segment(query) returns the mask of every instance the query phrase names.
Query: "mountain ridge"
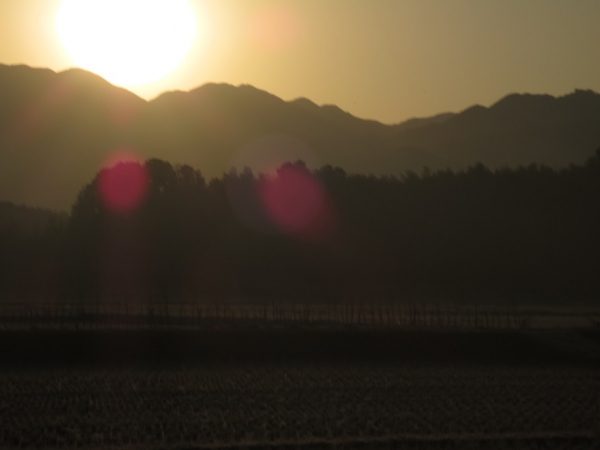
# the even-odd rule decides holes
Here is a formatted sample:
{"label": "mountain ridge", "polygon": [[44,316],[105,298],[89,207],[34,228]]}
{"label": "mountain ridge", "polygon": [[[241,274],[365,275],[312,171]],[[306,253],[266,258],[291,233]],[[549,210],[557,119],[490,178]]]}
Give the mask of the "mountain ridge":
{"label": "mountain ridge", "polygon": [[558,167],[581,163],[600,145],[600,93],[578,89],[572,93],[557,97],[546,94],[512,93],[489,106],[474,105],[457,113],[444,113],[424,118],[415,118],[392,125],[356,117],[334,105],[318,105],[305,97],[287,101],[250,85],[235,86],[224,83],[207,83],[189,91],[168,91],[148,101],[89,72],[79,69],[56,72],[24,66],[0,66],[0,199],[53,209],[67,210],[82,186],[89,181],[111,153],[125,149],[133,151],[143,158],[155,157],[196,167],[208,178],[218,176],[233,166],[261,171],[289,159],[303,159],[312,167],[327,165],[339,166],[349,172],[379,175],[399,175],[409,170],[420,171],[426,165],[433,170],[450,168],[456,170],[481,162],[492,168],[538,163]]}

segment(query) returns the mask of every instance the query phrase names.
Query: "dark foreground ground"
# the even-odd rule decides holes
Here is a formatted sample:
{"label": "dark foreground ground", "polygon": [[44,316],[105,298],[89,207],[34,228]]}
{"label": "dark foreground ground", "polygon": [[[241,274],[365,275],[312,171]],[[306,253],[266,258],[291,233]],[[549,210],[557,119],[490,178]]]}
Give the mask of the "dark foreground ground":
{"label": "dark foreground ground", "polygon": [[206,330],[0,331],[0,448],[157,448],[174,449],[211,448],[342,448],[369,449],[412,448],[416,449],[509,448],[600,448],[600,366],[597,359],[600,334],[595,330],[529,331],[325,330],[262,330]]}
{"label": "dark foreground ground", "polygon": [[236,363],[278,363],[299,362],[322,363],[340,362],[359,363],[389,363],[416,364],[537,365],[578,364],[600,366],[600,329],[519,331],[515,330],[453,330],[354,328],[327,329],[315,328],[250,328],[246,329],[149,329],[59,330],[0,330],[0,366],[97,365],[102,367],[141,365]]}

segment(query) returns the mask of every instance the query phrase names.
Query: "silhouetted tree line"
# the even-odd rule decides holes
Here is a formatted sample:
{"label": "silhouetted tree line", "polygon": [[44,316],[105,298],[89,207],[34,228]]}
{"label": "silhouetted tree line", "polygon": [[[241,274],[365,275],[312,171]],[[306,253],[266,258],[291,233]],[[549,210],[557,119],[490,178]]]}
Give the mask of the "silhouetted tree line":
{"label": "silhouetted tree line", "polygon": [[[144,199],[129,211],[113,211],[103,200],[98,186],[103,172],[82,189],[67,220],[50,219],[42,230],[10,227],[0,228],[0,294],[6,299],[68,300],[80,302],[129,301],[161,305],[183,301],[291,301],[448,300],[483,302],[598,300],[600,288],[600,149],[584,165],[558,170],[536,165],[491,171],[479,163],[461,172],[424,170],[420,175],[410,172],[398,178],[347,174],[343,169],[326,166],[311,172],[300,162],[283,165],[275,175],[254,175],[250,170],[232,171],[208,183],[197,170],[154,159],[144,163],[150,182]],[[283,181],[292,173],[289,186]]]}
{"label": "silhouetted tree line", "polygon": [[60,264],[59,259],[62,255],[68,214],[60,213],[13,204],[9,202],[0,202],[0,300],[19,300],[25,298],[38,298],[46,299],[57,294],[61,275],[59,271]]}

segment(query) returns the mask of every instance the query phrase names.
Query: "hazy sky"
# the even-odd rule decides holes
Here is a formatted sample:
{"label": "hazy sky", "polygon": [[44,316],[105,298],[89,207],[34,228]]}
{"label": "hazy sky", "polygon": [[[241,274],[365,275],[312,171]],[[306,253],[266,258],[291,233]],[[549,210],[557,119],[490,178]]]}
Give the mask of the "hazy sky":
{"label": "hazy sky", "polygon": [[[178,89],[187,90],[210,81],[253,85],[288,100],[302,96],[321,104],[332,103],[358,116],[390,123],[446,111],[459,111],[475,103],[489,105],[508,93],[519,92],[566,94],[577,88],[600,90],[600,0],[189,0],[197,14],[200,27],[197,40],[184,63],[171,75],[156,83],[131,89],[145,98],[151,98],[166,90]],[[0,0],[0,64],[24,64],[61,70],[74,66],[56,35],[55,14],[62,0]]]}

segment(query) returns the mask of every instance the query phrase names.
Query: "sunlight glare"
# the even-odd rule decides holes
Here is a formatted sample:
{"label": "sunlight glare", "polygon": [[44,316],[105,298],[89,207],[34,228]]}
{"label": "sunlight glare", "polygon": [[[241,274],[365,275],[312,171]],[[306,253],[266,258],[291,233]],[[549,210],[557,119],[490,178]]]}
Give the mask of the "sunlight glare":
{"label": "sunlight glare", "polygon": [[133,87],[159,80],[174,71],[182,62],[191,49],[197,34],[197,23],[194,11],[187,0],[63,0],[56,16],[56,26],[59,37],[65,49],[74,63],[81,68],[94,72],[111,82],[126,87]]}

